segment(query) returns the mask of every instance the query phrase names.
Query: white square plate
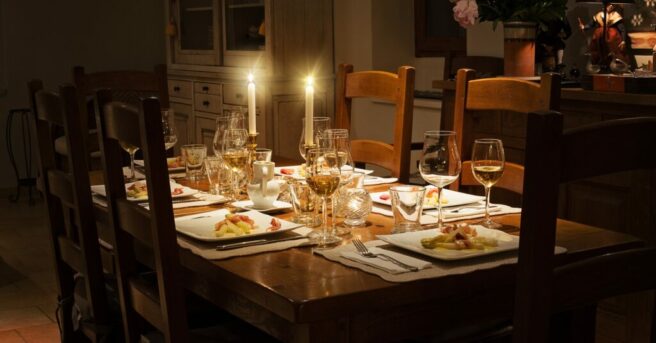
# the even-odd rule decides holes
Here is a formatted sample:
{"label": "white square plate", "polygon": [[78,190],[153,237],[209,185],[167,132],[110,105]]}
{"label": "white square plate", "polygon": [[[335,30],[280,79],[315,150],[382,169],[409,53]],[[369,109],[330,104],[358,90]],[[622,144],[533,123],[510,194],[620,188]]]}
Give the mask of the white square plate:
{"label": "white square plate", "polygon": [[[448,189],[443,189],[442,194],[442,207],[459,206],[477,202],[486,199],[482,196],[478,196],[460,192],[452,191]],[[386,205],[391,207],[391,198],[388,191],[381,192],[370,193],[373,202]],[[423,209],[431,209],[438,207],[435,205],[427,205],[425,201]],[[437,188],[432,186],[426,186],[426,192],[428,195],[429,190]]]}
{"label": "white square plate", "polygon": [[392,245],[438,259],[443,260],[458,260],[499,253],[518,249],[519,245],[519,237],[508,234],[502,231],[489,229],[479,226],[472,226],[476,229],[478,236],[498,239],[498,247],[492,247],[481,250],[472,249],[456,250],[451,250],[442,248],[432,249],[426,249],[421,244],[421,238],[427,238],[434,237],[442,233],[438,229],[434,229],[396,234],[388,235],[377,235],[378,238]]}
{"label": "white square plate", "polygon": [[[181,188],[182,192],[178,194],[172,194],[173,199],[185,197],[193,195],[199,191],[179,184],[171,181],[170,186],[172,192],[177,188]],[[106,193],[104,184],[102,185],[91,185],[91,191],[96,194],[106,197]],[[132,201],[147,201],[149,197],[146,196],[137,198],[133,197],[127,197],[127,200]],[[127,190],[133,183],[146,183],[145,179],[140,181],[125,184]]]}
{"label": "white square plate", "polygon": [[[305,175],[301,174],[302,165],[298,165],[294,166],[274,167],[274,175],[287,176],[291,177],[295,179],[305,179]],[[353,169],[357,172],[362,173],[366,175],[373,173],[373,170],[369,170],[358,168]],[[284,169],[285,173],[282,173]]]}
{"label": "white square plate", "polygon": [[292,209],[292,204],[287,202],[279,201],[274,201],[271,207],[262,209],[256,208],[253,207],[253,202],[250,200],[244,200],[246,201],[241,201],[230,203],[234,207],[246,210],[253,210],[264,213],[277,212]]}
{"label": "white square plate", "polygon": [[271,221],[273,217],[253,210],[251,211],[239,213],[241,215],[246,215],[254,221],[255,227],[250,234],[233,237],[216,237],[214,225],[219,222],[225,219],[225,214],[231,213],[226,209],[222,209],[215,211],[182,217],[175,218],[176,229],[178,232],[198,240],[210,242],[216,242],[247,238],[274,234],[298,228],[302,226],[298,224],[277,218],[281,225],[280,229],[273,231],[266,231],[271,225]]}

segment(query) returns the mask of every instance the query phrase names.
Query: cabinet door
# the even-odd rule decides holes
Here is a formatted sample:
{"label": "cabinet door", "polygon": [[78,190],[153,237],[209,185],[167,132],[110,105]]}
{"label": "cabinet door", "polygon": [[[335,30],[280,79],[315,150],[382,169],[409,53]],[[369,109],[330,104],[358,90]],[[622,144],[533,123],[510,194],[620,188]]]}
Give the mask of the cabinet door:
{"label": "cabinet door", "polygon": [[173,108],[175,117],[174,118],[175,126],[177,131],[178,141],[174,149],[175,154],[178,155],[182,145],[193,143],[194,135],[193,114],[192,110],[191,105],[182,103],[171,102],[171,107]]}
{"label": "cabinet door", "polygon": [[221,50],[220,37],[222,36],[219,21],[220,7],[217,0],[179,0],[171,2],[175,7],[175,12],[177,26],[177,30],[176,34],[173,38],[174,52],[174,64],[221,65]]}
{"label": "cabinet door", "polygon": [[201,144],[206,144],[208,151],[208,155],[214,155],[213,147],[213,143],[214,135],[216,127],[216,119],[206,115],[198,114],[195,121],[196,127],[195,135],[196,137],[196,143]]}

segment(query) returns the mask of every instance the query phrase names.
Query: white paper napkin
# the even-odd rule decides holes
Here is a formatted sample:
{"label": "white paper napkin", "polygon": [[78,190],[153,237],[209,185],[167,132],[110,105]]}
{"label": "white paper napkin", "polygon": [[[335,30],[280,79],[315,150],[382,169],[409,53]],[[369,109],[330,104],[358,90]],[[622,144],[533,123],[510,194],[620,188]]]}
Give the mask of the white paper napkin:
{"label": "white paper napkin", "polygon": [[[373,258],[364,257],[355,251],[348,251],[343,251],[339,254],[345,258],[370,266],[387,271],[388,273],[397,274],[412,272],[402,267],[381,257]],[[375,247],[368,247],[369,251],[376,254],[384,254],[401,262],[412,266],[421,269],[429,268],[432,264],[429,262],[395,252]]]}
{"label": "white paper napkin", "polygon": [[[483,217],[485,213],[485,210],[476,208],[475,209],[463,208],[457,212],[452,212],[454,211],[447,208],[442,208],[445,212],[444,219],[445,222],[450,222],[465,219],[471,219]],[[500,204],[491,204],[490,213],[492,215],[500,215],[521,213],[521,208],[516,208]],[[437,223],[437,210],[428,210],[423,212],[420,222],[422,224],[432,224]],[[390,206],[374,204],[372,208],[372,213],[375,213],[390,217],[394,217]],[[478,206],[477,204],[473,204],[473,206]]]}
{"label": "white paper napkin", "polygon": [[367,186],[393,183],[398,181],[398,178],[386,178],[374,176],[366,176],[364,181],[364,185]]}

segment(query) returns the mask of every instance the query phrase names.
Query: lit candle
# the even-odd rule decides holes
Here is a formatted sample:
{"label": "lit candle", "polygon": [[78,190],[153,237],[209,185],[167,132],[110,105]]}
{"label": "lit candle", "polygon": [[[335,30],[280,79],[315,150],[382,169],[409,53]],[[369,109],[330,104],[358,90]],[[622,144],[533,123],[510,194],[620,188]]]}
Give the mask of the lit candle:
{"label": "lit candle", "polygon": [[307,77],[305,92],[305,145],[313,145],[313,110],[314,94],[313,79],[312,75]]}
{"label": "lit candle", "polygon": [[248,79],[247,95],[248,105],[248,122],[249,134],[256,134],[256,118],[255,95],[255,85],[253,81],[253,74],[249,72]]}

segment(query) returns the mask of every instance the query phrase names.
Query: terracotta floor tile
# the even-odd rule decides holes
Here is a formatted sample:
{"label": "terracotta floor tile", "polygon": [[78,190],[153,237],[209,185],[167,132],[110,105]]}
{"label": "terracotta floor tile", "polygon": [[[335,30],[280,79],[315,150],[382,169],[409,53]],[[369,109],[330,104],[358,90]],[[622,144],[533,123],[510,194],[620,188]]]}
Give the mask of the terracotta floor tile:
{"label": "terracotta floor tile", "polygon": [[56,323],[52,323],[50,324],[20,328],[17,330],[21,337],[28,343],[60,343],[60,338],[59,331]]}
{"label": "terracotta floor tile", "polygon": [[7,343],[24,343],[25,341],[18,333],[18,332],[14,330],[10,330],[8,331],[4,331],[0,332],[0,342]]}

